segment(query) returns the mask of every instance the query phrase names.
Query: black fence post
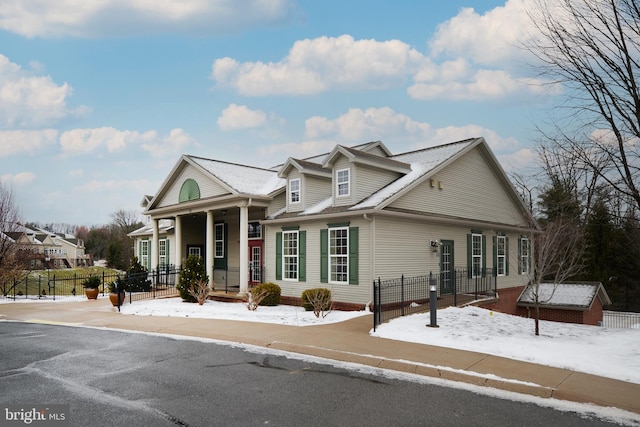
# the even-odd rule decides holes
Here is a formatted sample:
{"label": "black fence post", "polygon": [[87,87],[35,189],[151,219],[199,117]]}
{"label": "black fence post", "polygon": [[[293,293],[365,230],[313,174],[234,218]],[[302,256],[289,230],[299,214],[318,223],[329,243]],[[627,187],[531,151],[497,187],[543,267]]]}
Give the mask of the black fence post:
{"label": "black fence post", "polygon": [[454,269],[453,280],[453,306],[457,308],[457,291],[458,293],[457,284],[459,271],[458,269]]}
{"label": "black fence post", "polygon": [[376,323],[377,307],[377,291],[375,279],[374,279],[372,283],[373,287],[373,328],[374,332],[376,331],[377,321]]}
{"label": "black fence post", "polygon": [[404,274],[402,274],[401,277],[401,315],[404,316],[405,316],[405,303],[404,284]]}

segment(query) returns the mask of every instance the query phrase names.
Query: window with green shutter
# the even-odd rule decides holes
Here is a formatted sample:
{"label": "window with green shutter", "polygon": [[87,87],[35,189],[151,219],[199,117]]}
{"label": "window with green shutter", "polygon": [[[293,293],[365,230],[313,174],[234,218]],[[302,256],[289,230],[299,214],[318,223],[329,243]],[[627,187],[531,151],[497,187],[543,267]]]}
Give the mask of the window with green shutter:
{"label": "window with green shutter", "polygon": [[320,251],[321,255],[320,266],[321,267],[320,278],[322,283],[351,284],[358,284],[359,276],[359,231],[358,227],[336,226],[326,229],[320,230]]}
{"label": "window with green shutter", "polygon": [[508,275],[509,267],[508,238],[504,235],[498,235],[493,237],[494,255],[494,268],[497,276],[504,276]]}
{"label": "window with green shutter", "polygon": [[306,281],[306,231],[299,231],[297,226],[288,228],[283,228],[283,232],[276,232],[276,280]]}
{"label": "window with green shutter", "polygon": [[467,235],[467,259],[468,277],[473,278],[484,277],[486,273],[486,236],[483,235],[481,231],[479,232],[472,230],[472,233]]}

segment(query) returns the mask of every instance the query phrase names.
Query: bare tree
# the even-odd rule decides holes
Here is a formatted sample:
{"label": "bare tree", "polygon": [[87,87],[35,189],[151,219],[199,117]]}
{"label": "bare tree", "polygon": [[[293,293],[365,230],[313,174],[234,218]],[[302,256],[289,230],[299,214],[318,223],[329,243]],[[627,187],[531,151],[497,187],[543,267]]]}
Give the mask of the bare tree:
{"label": "bare tree", "polygon": [[120,209],[111,215],[113,223],[116,227],[120,229],[122,233],[126,235],[131,232],[140,227],[141,223],[140,224],[139,216],[138,212],[132,210],[128,211],[123,209]]}
{"label": "bare tree", "polygon": [[5,297],[12,290],[14,281],[20,278],[23,273],[23,267],[18,252],[18,244],[15,239],[15,232],[19,229],[21,220],[19,210],[14,199],[12,190],[7,186],[0,182],[0,290]]}
{"label": "bare tree", "polygon": [[542,74],[563,85],[566,95],[561,105],[569,114],[565,117],[566,121],[557,123],[555,135],[547,134],[549,142],[557,148],[562,156],[588,169],[621,197],[628,197],[640,208],[640,90],[640,5],[637,0],[537,0],[536,5],[529,13],[538,35],[525,47],[541,61],[540,70]]}
{"label": "bare tree", "polygon": [[125,269],[134,254],[131,240],[127,234],[144,225],[139,221],[139,216],[137,212],[120,209],[112,214],[112,222],[109,226],[109,232],[110,236],[105,255],[107,260],[107,264],[111,267]]}
{"label": "bare tree", "polygon": [[[535,314],[535,336],[539,335],[540,305],[550,302],[554,295],[558,285],[581,273],[584,268],[584,256],[583,231],[575,222],[561,217],[545,222],[541,225],[542,232],[534,236],[534,254],[532,258],[533,264],[529,270],[529,283],[524,294],[534,306]],[[540,287],[543,282],[551,283],[551,287]]]}

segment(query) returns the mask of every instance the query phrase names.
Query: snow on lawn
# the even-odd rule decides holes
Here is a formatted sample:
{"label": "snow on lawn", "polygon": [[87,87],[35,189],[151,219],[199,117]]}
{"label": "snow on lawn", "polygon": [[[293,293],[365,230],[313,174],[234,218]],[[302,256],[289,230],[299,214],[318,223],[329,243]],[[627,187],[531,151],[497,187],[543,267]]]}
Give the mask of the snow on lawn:
{"label": "snow on lawn", "polygon": [[286,305],[280,305],[272,307],[260,306],[256,311],[250,311],[245,303],[236,303],[212,301],[210,300],[201,306],[196,303],[183,302],[179,297],[146,301],[140,301],[121,306],[121,313],[133,315],[149,316],[189,317],[272,323],[284,325],[304,326],[339,322],[370,313],[366,311],[347,312],[343,311],[332,311],[325,317],[316,318],[312,311],[305,311],[302,307]]}
{"label": "snow on lawn", "polygon": [[540,321],[540,335],[535,337],[534,320],[495,312],[471,306],[461,308],[451,307],[437,311],[437,328],[426,327],[430,322],[430,313],[417,314],[394,319],[376,328],[376,332],[370,332],[373,336],[485,353],[544,365],[573,370],[640,384],[640,329],[619,329],[546,321]]}

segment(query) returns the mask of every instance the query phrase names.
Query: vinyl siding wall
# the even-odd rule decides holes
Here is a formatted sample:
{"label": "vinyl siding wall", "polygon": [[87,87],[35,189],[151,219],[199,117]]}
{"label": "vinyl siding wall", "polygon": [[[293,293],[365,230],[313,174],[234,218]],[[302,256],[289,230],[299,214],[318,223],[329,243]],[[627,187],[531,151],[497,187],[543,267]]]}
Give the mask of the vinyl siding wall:
{"label": "vinyl siding wall", "polygon": [[394,172],[374,168],[363,165],[353,165],[352,172],[354,177],[352,187],[355,202],[359,202],[398,178],[402,175]]}
{"label": "vinyl siding wall", "polygon": [[486,163],[480,150],[476,148],[437,174],[433,178],[433,188],[429,180],[419,185],[407,194],[391,204],[392,207],[441,214],[456,217],[474,219],[491,222],[526,226],[525,218],[516,203],[503,188],[502,184],[497,177]]}
{"label": "vinyl siding wall", "polygon": [[216,183],[199,171],[190,166],[186,166],[179,174],[174,181],[161,201],[159,202],[158,207],[163,207],[177,205],[179,200],[179,192],[185,180],[192,179],[196,181],[200,190],[200,199],[228,194],[230,193],[221,186]]}
{"label": "vinyl siding wall", "polygon": [[[389,279],[398,278],[403,274],[407,276],[415,276],[428,275],[431,271],[435,274],[440,273],[440,251],[434,252],[430,246],[430,240],[454,240],[454,266],[458,268],[467,268],[467,235],[471,233],[471,228],[437,224],[426,221],[422,222],[399,218],[378,216],[373,219],[375,228],[373,232],[376,240],[374,257],[375,269],[373,273],[373,278]],[[498,288],[505,288],[527,284],[528,276],[518,274],[518,239],[521,235],[514,233],[504,233],[508,239],[509,276],[499,276],[497,280]],[[494,257],[493,236],[497,236],[498,230],[483,229],[482,233],[486,238],[486,264],[489,269],[494,267]]]}
{"label": "vinyl siding wall", "polygon": [[326,199],[332,195],[331,185],[332,186],[331,178],[323,178],[307,175],[305,178],[304,194],[305,202],[305,209],[309,208]]}
{"label": "vinyl siding wall", "polygon": [[300,298],[302,293],[305,289],[321,287],[331,289],[334,300],[349,303],[365,304],[371,301],[372,295],[372,278],[369,272],[371,259],[370,228],[370,223],[361,217],[349,220],[340,219],[340,222],[348,221],[350,227],[358,227],[359,237],[359,246],[358,264],[359,278],[358,285],[322,283],[320,279],[320,229],[327,229],[327,220],[323,221],[310,223],[306,222],[298,224],[291,223],[286,226],[300,226],[299,231],[306,231],[306,282],[280,280],[276,280],[275,274],[276,256],[275,252],[276,238],[276,233],[282,231],[282,225],[268,225],[265,237],[264,246],[266,273],[266,281],[276,283],[282,288],[282,295]]}
{"label": "vinyl siding wall", "polygon": [[266,216],[272,215],[272,214],[281,210],[286,206],[287,196],[286,191],[276,195],[269,204],[269,206],[266,211]]}
{"label": "vinyl siding wall", "polygon": [[[287,212],[300,212],[305,210],[323,200],[331,196],[331,180],[319,178],[312,176],[303,174],[294,169],[287,178],[287,193],[286,197],[287,207]],[[300,203],[287,203],[290,199],[289,192],[289,180],[300,179]]]}

